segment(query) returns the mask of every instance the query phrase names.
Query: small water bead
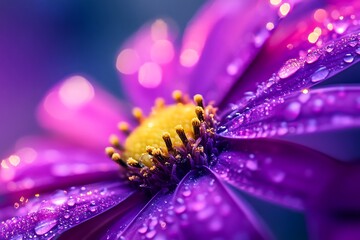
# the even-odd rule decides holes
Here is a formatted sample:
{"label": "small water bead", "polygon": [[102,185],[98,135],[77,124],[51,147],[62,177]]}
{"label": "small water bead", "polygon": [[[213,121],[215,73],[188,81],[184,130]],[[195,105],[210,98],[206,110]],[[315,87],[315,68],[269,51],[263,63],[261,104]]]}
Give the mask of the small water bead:
{"label": "small water bead", "polygon": [[360,54],[360,47],[358,47],[355,51],[359,56]]}
{"label": "small water bead", "polygon": [[51,200],[51,202],[55,204],[56,205],[62,205],[64,203],[68,200],[68,196],[67,196],[66,192],[65,192],[61,190],[60,190],[56,192],[53,196]]}
{"label": "small water bead", "polygon": [[354,56],[351,54],[346,54],[343,60],[344,60],[344,62],[348,63],[352,63],[354,60]]}
{"label": "small water bead", "polygon": [[97,210],[97,206],[90,206],[89,209],[90,212],[96,212]]}
{"label": "small water bead", "polygon": [[347,29],[349,26],[349,25],[348,21],[343,20],[339,20],[334,22],[333,21],[334,31],[339,34],[343,34]]}
{"label": "small water bead", "polygon": [[55,219],[50,219],[48,220],[40,221],[35,227],[35,233],[38,235],[43,235],[47,233],[53,228],[57,225],[57,220]]}
{"label": "small water bead", "polygon": [[298,102],[291,102],[286,108],[284,113],[284,117],[288,120],[295,120],[299,115],[301,111],[301,104]]}
{"label": "small water bead", "polygon": [[281,79],[284,79],[292,75],[297,72],[300,68],[301,66],[301,62],[299,60],[295,59],[291,59],[287,61],[283,67],[279,70],[278,75]]}
{"label": "small water bead", "polygon": [[72,206],[71,207],[75,205],[76,201],[74,198],[70,198],[67,203],[68,206]]}
{"label": "small water bead", "polygon": [[334,50],[334,46],[335,47],[333,43],[329,44],[325,47],[326,52],[330,53]]}
{"label": "small water bead", "polygon": [[258,169],[258,166],[257,161],[253,160],[248,160],[246,163],[246,167],[251,170],[254,171]]}
{"label": "small water bead", "polygon": [[157,233],[156,230],[152,230],[150,231],[146,234],[146,238],[149,239],[151,239],[155,237]]}
{"label": "small water bead", "polygon": [[138,231],[140,234],[144,234],[148,231],[148,227],[145,225],[144,225],[138,229]]}
{"label": "small water bead", "polygon": [[320,57],[322,55],[317,51],[313,51],[309,52],[306,56],[305,61],[309,64],[316,62]]}
{"label": "small water bead", "polygon": [[315,83],[316,82],[318,82],[325,79],[329,74],[329,70],[325,67],[322,67],[320,68],[311,75],[311,81]]}
{"label": "small water bead", "polygon": [[286,176],[284,172],[280,171],[274,171],[269,174],[272,176],[270,176],[273,181],[277,183],[279,183],[283,181],[285,177]]}

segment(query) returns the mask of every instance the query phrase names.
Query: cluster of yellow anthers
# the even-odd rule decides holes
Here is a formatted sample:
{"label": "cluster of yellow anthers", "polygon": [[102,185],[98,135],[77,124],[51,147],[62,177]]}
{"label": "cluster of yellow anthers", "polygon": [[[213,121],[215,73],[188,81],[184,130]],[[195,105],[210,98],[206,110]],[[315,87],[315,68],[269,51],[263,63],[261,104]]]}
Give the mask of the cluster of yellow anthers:
{"label": "cluster of yellow anthers", "polygon": [[204,105],[203,97],[199,94],[195,95],[192,101],[180,91],[173,91],[174,104],[166,105],[163,99],[158,98],[148,118],[143,116],[141,109],[137,108],[133,108],[133,115],[139,124],[135,129],[131,130],[128,123],[124,122],[119,123],[118,127],[121,132],[126,135],[126,139],[125,144],[120,143],[119,139],[115,134],[110,137],[111,147],[107,147],[105,151],[109,157],[127,170],[127,176],[129,180],[138,182],[147,185],[148,180],[152,176],[156,175],[157,180],[170,181],[177,181],[176,165],[183,165],[190,166],[189,170],[199,165],[208,164],[203,162],[207,157],[206,147],[209,143],[208,139],[213,139],[215,134],[216,116],[215,118],[216,110],[211,104]]}

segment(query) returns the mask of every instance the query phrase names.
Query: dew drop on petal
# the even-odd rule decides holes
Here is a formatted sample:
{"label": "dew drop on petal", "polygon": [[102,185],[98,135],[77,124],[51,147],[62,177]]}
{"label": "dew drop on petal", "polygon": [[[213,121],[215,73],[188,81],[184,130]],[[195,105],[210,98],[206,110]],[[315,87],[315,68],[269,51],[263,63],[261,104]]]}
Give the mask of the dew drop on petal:
{"label": "dew drop on petal", "polygon": [[55,204],[56,205],[61,205],[66,202],[68,198],[65,192],[60,190],[56,192],[52,197],[51,202]]}
{"label": "dew drop on petal", "polygon": [[17,235],[15,236],[14,236],[10,239],[13,240],[23,240],[23,236],[21,235]]}
{"label": "dew drop on petal", "polygon": [[318,82],[325,79],[328,75],[329,74],[329,70],[325,67],[322,67],[320,68],[311,75],[311,81],[315,83],[316,82]]}
{"label": "dew drop on petal", "polygon": [[329,53],[331,53],[334,49],[334,44],[332,43],[328,45],[325,47],[325,50]]}
{"label": "dew drop on petal", "polygon": [[284,115],[287,120],[292,120],[296,119],[299,115],[301,110],[301,104],[298,102],[291,102],[286,108],[284,114]]}
{"label": "dew drop on petal", "polygon": [[344,60],[344,62],[348,63],[352,63],[354,59],[354,57],[350,54],[346,54],[343,60]]}
{"label": "dew drop on petal", "polygon": [[57,220],[55,219],[50,219],[48,220],[40,221],[35,227],[35,233],[38,235],[43,235],[50,231],[51,229],[57,225]]}
{"label": "dew drop on petal", "polygon": [[300,62],[296,59],[291,59],[287,61],[283,67],[279,70],[278,75],[279,77],[283,79],[288,77],[292,75],[299,70],[301,66]]}
{"label": "dew drop on petal", "polygon": [[306,56],[305,61],[309,64],[313,63],[317,61],[319,59],[320,55],[317,51],[311,51],[313,52],[309,52]]}
{"label": "dew drop on petal", "polygon": [[67,203],[69,207],[70,205],[71,207],[75,205],[76,201],[74,198],[70,198],[72,199],[69,199]]}
{"label": "dew drop on petal", "polygon": [[360,47],[358,47],[355,51],[359,56],[360,54]]}

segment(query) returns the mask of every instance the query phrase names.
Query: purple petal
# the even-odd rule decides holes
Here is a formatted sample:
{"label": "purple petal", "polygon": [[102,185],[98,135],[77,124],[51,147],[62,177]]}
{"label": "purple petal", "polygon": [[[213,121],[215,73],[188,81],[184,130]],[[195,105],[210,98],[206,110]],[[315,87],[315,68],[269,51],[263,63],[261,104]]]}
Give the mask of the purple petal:
{"label": "purple petal", "polygon": [[[15,212],[16,216],[12,216],[12,218],[1,222],[0,239],[16,239],[40,237],[52,238],[67,230],[113,207],[127,198],[132,194],[132,190],[126,185],[119,183],[108,183],[104,182],[96,184],[79,187],[74,187],[70,188],[65,191],[60,190],[52,194],[35,197],[29,200],[25,198],[20,200],[17,206],[22,205]],[[7,213],[2,211],[1,214],[7,216]]]}
{"label": "purple petal", "polygon": [[174,211],[178,220],[180,231],[183,235],[185,239],[269,239],[270,236],[262,224],[247,205],[238,198],[233,198],[232,196],[215,175],[207,169],[196,172],[190,172],[179,185],[174,196]]}
{"label": "purple petal", "polygon": [[172,201],[173,196],[173,192],[165,191],[161,191],[152,199],[136,217],[132,222],[125,230],[121,235],[126,239],[154,239],[182,239],[181,232],[179,232],[178,226],[175,221],[174,211]]}
{"label": "purple petal", "polygon": [[[195,18],[186,31],[180,56],[180,64],[190,71],[190,94],[202,93],[208,99],[218,101],[222,99],[233,84],[248,66],[269,36],[272,29],[276,27],[280,18],[285,17],[293,8],[297,1],[286,1],[286,3],[272,3],[268,1],[258,0],[258,1],[214,0],[205,6]],[[198,84],[200,80],[202,84]]]}
{"label": "purple petal", "polygon": [[102,239],[106,240],[111,239],[118,239],[123,231],[136,216],[146,204],[148,202],[148,198],[144,192],[138,191],[131,195],[119,204],[110,210],[105,212],[75,227],[70,229],[62,234],[59,239]]}
{"label": "purple petal", "polygon": [[174,44],[174,31],[171,30],[171,25],[160,18],[152,23],[146,25],[141,29],[130,39],[124,45],[118,56],[116,65],[119,72],[123,88],[135,105],[142,108],[145,112],[149,112],[154,102],[157,97],[162,97],[167,100],[171,100],[171,91],[177,89],[185,90],[184,80],[174,76],[176,70],[174,66],[177,53]]}
{"label": "purple petal", "polygon": [[307,90],[302,93],[267,102],[256,106],[243,112],[234,111],[231,116],[236,116],[221,127],[224,131],[220,133],[223,136],[237,138],[271,137],[282,136],[290,134],[301,134],[312,133],[321,131],[347,128],[360,126],[360,87],[334,87],[322,89]]}
{"label": "purple petal", "polygon": [[41,191],[51,190],[66,186],[93,182],[95,181],[116,178],[119,174],[119,169],[117,165],[103,154],[82,149],[75,148],[71,146],[48,139],[41,139],[31,138],[24,140],[24,143],[20,143],[15,153],[1,161],[0,172],[0,182],[1,186],[0,191],[0,195],[9,195],[6,199],[10,201],[17,199],[21,196],[38,193]]}
{"label": "purple petal", "polygon": [[[324,9],[320,8],[309,12],[309,9],[295,9],[294,14],[285,19],[266,44],[259,56],[244,75],[231,90],[222,105],[237,101],[241,93],[252,91],[243,99],[247,102],[250,101],[249,106],[255,105],[265,100],[263,99],[282,96],[308,88],[325,80],[337,73],[356,63],[359,58],[359,38],[358,34],[359,30],[359,7],[347,2],[342,2],[342,6],[331,6]],[[297,13],[296,10],[302,10]]]}
{"label": "purple petal", "polygon": [[291,207],[297,209],[301,209],[307,204],[314,201],[319,198],[328,185],[334,181],[342,171],[344,166],[340,163],[320,153],[302,146],[275,140],[264,139],[254,140],[232,140],[228,139],[229,145],[228,149],[220,155],[218,164],[211,169],[225,180],[236,187],[249,193],[279,204]]}
{"label": "purple petal", "polygon": [[117,124],[121,121],[129,121],[123,111],[126,108],[110,95],[99,87],[92,84],[82,76],[75,75],[70,77],[52,89],[47,95],[39,108],[38,116],[41,124],[46,128],[55,132],[60,136],[66,138],[67,141],[74,142],[89,148],[95,148],[100,151],[109,144],[108,139],[111,134],[117,133]]}

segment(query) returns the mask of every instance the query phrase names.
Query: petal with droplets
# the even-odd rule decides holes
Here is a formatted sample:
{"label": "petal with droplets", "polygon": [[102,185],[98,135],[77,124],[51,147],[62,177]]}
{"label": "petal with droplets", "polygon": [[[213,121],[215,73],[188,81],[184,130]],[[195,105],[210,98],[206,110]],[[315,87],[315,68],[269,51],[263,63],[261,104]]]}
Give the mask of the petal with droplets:
{"label": "petal with droplets", "polygon": [[234,111],[228,116],[235,116],[223,125],[221,135],[234,138],[248,138],[275,137],[293,134],[305,134],[338,129],[360,127],[360,87],[336,87],[302,91],[304,92],[300,94],[288,96],[284,98],[274,99],[246,110],[243,112]]}
{"label": "petal with droplets", "polygon": [[120,74],[121,82],[129,97],[136,106],[140,107],[148,114],[154,102],[157,97],[162,97],[166,100],[171,100],[171,91],[177,89],[185,90],[184,80],[174,76],[175,69],[174,66],[176,55],[176,50],[174,44],[174,32],[171,28],[171,25],[162,19],[158,19],[153,22],[144,26],[130,39],[125,43],[117,58],[116,66]]}
{"label": "petal with droplets", "polygon": [[140,212],[133,220],[129,226],[121,234],[123,238],[128,239],[140,239],[144,238],[153,239],[182,239],[181,234],[178,230],[178,226],[175,220],[174,212],[174,208],[172,203],[173,193],[172,191],[164,190],[156,194],[150,201]]}
{"label": "petal with droplets", "polygon": [[265,227],[257,216],[255,216],[250,207],[243,201],[238,198],[235,199],[222,184],[216,176],[212,172],[207,169],[201,169],[203,170],[190,172],[182,181],[179,185],[174,196],[174,211],[179,225],[180,231],[183,235],[185,239],[220,239],[270,239],[270,236]]}
{"label": "petal with droplets", "polygon": [[101,150],[109,144],[108,141],[110,135],[117,132],[117,124],[121,121],[128,121],[127,116],[122,110],[127,109],[114,98],[99,87],[91,83],[86,78],[76,75],[68,78],[53,88],[47,95],[39,107],[38,114],[39,119],[42,126],[55,132],[60,136],[64,137],[67,141],[71,141],[84,146]]}
{"label": "petal with droplets", "polygon": [[[320,3],[309,5],[304,5],[299,8],[295,8],[292,14],[281,22],[279,26],[266,44],[258,57],[232,89],[224,100],[221,105],[224,106],[229,103],[237,101],[242,93],[251,91],[253,93],[251,97],[252,104],[256,104],[262,101],[266,98],[283,95],[292,92],[300,91],[315,84],[319,83],[356,62],[358,58],[359,39],[357,35],[359,28],[359,4],[355,5],[347,2],[343,2],[337,6],[321,6],[321,1]],[[244,96],[245,105],[250,100]]]}
{"label": "petal with droplets", "polygon": [[[80,187],[73,187],[63,191],[61,190],[57,191],[52,194],[41,195],[19,203],[23,205],[17,209],[11,219],[5,220],[0,223],[0,235],[1,239],[7,239],[19,237],[26,238],[42,237],[51,238],[105,211],[113,207],[126,199],[133,193],[127,184],[104,182],[91,185],[87,185]],[[1,214],[7,216],[7,212],[2,211]]]}
{"label": "petal with droplets", "polygon": [[0,182],[1,186],[0,191],[7,201],[11,201],[27,195],[55,189],[70,185],[89,183],[100,180],[110,179],[118,176],[119,170],[118,165],[108,159],[104,154],[82,149],[76,148],[70,145],[49,139],[29,138],[19,143],[16,151],[7,158],[1,161],[0,170]]}
{"label": "petal with droplets", "polygon": [[[190,72],[190,94],[202,93],[208,99],[219,101],[223,98],[232,85],[245,70],[257,54],[262,46],[269,36],[271,31],[277,26],[279,19],[287,15],[298,1],[287,1],[280,4],[261,0],[255,1],[215,0],[206,5],[198,14],[186,30],[180,55],[180,64]],[[202,84],[198,84],[200,80]]]}
{"label": "petal with droplets", "polygon": [[302,209],[307,204],[314,202],[338,176],[341,172],[344,166],[340,163],[320,153],[302,146],[276,140],[260,139],[258,140],[229,140],[229,149],[220,154],[218,164],[212,168],[221,178],[240,189],[259,197],[286,206],[297,209]]}

